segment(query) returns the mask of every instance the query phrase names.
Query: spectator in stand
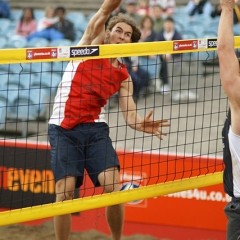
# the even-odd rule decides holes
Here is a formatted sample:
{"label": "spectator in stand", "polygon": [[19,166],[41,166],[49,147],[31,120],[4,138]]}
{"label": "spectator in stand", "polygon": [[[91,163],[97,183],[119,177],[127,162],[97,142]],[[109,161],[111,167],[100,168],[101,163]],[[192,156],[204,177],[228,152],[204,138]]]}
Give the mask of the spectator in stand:
{"label": "spectator in stand", "polygon": [[165,17],[172,16],[174,11],[176,7],[176,5],[175,0],[150,0],[150,7],[152,8],[156,5],[160,5],[162,7],[163,11],[163,13]]}
{"label": "spectator in stand", "polygon": [[[174,55],[168,54],[164,54],[166,55],[160,55],[161,62],[161,66],[159,76],[162,82],[162,86],[160,90],[161,93],[164,94],[170,93],[171,89],[169,82],[168,69],[168,62],[173,60],[173,63],[177,62],[177,61],[181,55],[179,54],[172,54]],[[156,41],[166,41],[181,40],[182,38],[181,34],[175,29],[175,26],[173,18],[169,17],[164,20],[163,28],[156,38]]]}
{"label": "spectator in stand", "polygon": [[190,0],[187,5],[186,7],[186,11],[192,19],[195,16],[199,16],[210,17],[213,9],[212,3],[208,0]]}
{"label": "spectator in stand", "polygon": [[0,0],[0,18],[10,18],[11,13],[11,9],[10,6],[8,2],[3,0]]}
{"label": "spectator in stand", "polygon": [[131,19],[135,19],[134,20],[139,27],[140,25],[142,20],[142,16],[136,13],[137,1],[138,0],[126,0],[126,2],[124,3],[126,3],[125,7],[126,13],[127,16],[133,18]]}
{"label": "spectator in stand", "polygon": [[153,27],[153,29],[155,33],[159,33],[162,30],[163,26],[164,19],[163,18],[163,10],[161,6],[157,4],[153,6],[151,13],[151,17],[152,17],[154,22]]}
{"label": "spectator in stand", "polygon": [[58,21],[58,18],[56,16],[55,8],[51,6],[47,6],[45,9],[45,17],[44,17],[38,21],[37,30],[37,31],[41,31],[51,26]]}
{"label": "spectator in stand", "polygon": [[56,10],[56,15],[57,15],[59,20],[51,26],[47,28],[42,30],[43,31],[38,31],[28,36],[28,40],[29,40],[36,37],[41,37],[45,38],[50,41],[52,41],[56,39],[68,39],[72,41],[73,41],[75,37],[74,34],[74,27],[73,23],[66,19],[65,20],[66,9],[63,7],[57,7]]}
{"label": "spectator in stand", "polygon": [[150,14],[150,11],[149,4],[148,0],[139,0],[138,3],[137,10],[136,8],[136,13],[142,16],[145,16]]}
{"label": "spectator in stand", "polygon": [[[233,9],[233,23],[235,24],[239,24],[240,22],[240,9],[238,5],[236,4]],[[212,19],[213,18],[218,17],[220,17],[222,10],[222,8],[220,4],[217,4],[213,10],[211,14]]]}
{"label": "spectator in stand", "polygon": [[155,41],[156,37],[156,33],[154,32],[153,27],[154,23],[152,18],[149,16],[145,16],[142,20],[140,27],[141,32],[141,36],[140,41],[143,42],[151,42]]}
{"label": "spectator in stand", "polygon": [[27,37],[31,34],[35,32],[37,28],[37,23],[35,19],[34,18],[34,12],[32,8],[25,8],[21,17],[17,24],[15,31],[15,34],[18,35],[25,37]]}
{"label": "spectator in stand", "polygon": [[143,90],[145,89],[143,88],[147,88],[149,81],[149,76],[148,72],[144,70],[141,66],[139,61],[139,57],[134,56],[132,57],[127,57],[123,58],[123,63],[126,65],[128,72],[132,79],[133,85],[133,97],[136,102],[140,97],[140,96],[144,94]]}

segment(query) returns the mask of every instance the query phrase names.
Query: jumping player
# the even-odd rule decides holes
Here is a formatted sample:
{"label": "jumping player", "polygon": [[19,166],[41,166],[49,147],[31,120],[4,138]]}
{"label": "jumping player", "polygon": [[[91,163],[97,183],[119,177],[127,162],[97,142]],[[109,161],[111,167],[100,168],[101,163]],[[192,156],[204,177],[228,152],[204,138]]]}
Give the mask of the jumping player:
{"label": "jumping player", "polygon": [[[118,159],[109,136],[109,128],[104,119],[103,114],[103,108],[109,98],[118,91],[119,93],[119,103],[126,123],[133,129],[156,135],[160,140],[165,133],[161,129],[168,126],[167,120],[152,121],[151,117],[153,110],[143,119],[137,114],[135,104],[132,98],[133,87],[131,79],[126,69],[125,65],[121,64],[117,59],[95,59],[97,60],[73,61],[69,63],[64,74],[56,95],[52,115],[49,122],[49,136],[51,147],[51,162],[56,184],[56,202],[72,199],[75,188],[79,188],[83,182],[84,168],[88,173],[90,178],[95,186],[102,186],[104,192],[107,193],[120,190],[119,177],[119,170],[120,168]],[[105,0],[100,8],[90,21],[82,38],[77,46],[87,45],[110,44],[117,44],[138,42],[141,34],[134,21],[123,15],[116,16],[111,19],[105,32],[105,23],[109,17],[113,10],[117,8],[121,2],[120,0]],[[106,212],[106,216],[112,235],[112,239],[119,240],[122,232],[124,213],[123,204],[107,207]],[[58,216],[54,218],[55,231],[57,240],[67,240],[71,229],[71,214]]]}

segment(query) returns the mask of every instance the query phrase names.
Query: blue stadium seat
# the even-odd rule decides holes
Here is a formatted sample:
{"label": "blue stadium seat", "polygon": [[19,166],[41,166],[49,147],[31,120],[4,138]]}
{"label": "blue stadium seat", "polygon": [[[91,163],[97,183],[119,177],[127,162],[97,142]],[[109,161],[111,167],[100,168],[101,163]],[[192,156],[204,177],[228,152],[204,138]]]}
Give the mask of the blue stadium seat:
{"label": "blue stadium seat", "polygon": [[35,9],[34,12],[34,16],[36,20],[37,21],[38,21],[44,17],[45,17],[45,11],[40,9]]}
{"label": "blue stadium seat", "polygon": [[75,23],[80,23],[81,21],[85,21],[85,16],[84,14],[80,12],[75,12],[73,11],[66,14],[66,19],[67,19],[73,23],[75,26]]}
{"label": "blue stadium seat", "polygon": [[0,35],[0,49],[6,48],[5,47],[7,42],[7,38],[4,36]]}
{"label": "blue stadium seat", "polygon": [[6,115],[6,102],[0,99],[0,130],[4,130],[5,129]]}
{"label": "blue stadium seat", "polygon": [[55,96],[57,89],[58,86],[61,80],[61,75],[56,73],[51,73],[43,72],[39,74],[37,74],[37,76],[32,83],[31,87],[35,89],[43,89],[47,91],[49,95],[50,100],[51,99]]}
{"label": "blue stadium seat", "polygon": [[51,70],[51,64],[53,63],[47,62],[34,62],[32,63],[27,63],[21,64],[22,70],[23,72],[28,73],[39,73],[47,71],[47,72]]}
{"label": "blue stadium seat", "polygon": [[22,10],[20,9],[11,9],[11,14],[10,19],[13,21],[19,21],[22,15]]}
{"label": "blue stadium seat", "polygon": [[58,39],[51,41],[50,44],[51,47],[67,46],[72,46],[72,41],[68,39]]}
{"label": "blue stadium seat", "polygon": [[53,62],[51,67],[51,71],[54,73],[63,74],[69,62],[70,61],[65,61],[61,62]]}
{"label": "blue stadium seat", "polygon": [[11,21],[10,19],[2,18],[0,18],[0,32],[3,32],[8,29],[9,25],[10,25]]}
{"label": "blue stadium seat", "polygon": [[15,90],[11,90],[9,91],[8,100],[8,105],[9,107],[7,113],[7,118],[13,119],[24,120],[35,120],[39,118],[46,118],[47,108],[48,110],[49,104],[49,95],[47,91],[43,89],[36,89],[32,88],[34,89],[27,89],[19,91]]}
{"label": "blue stadium seat", "polygon": [[5,47],[6,48],[22,48],[26,47],[27,41],[28,40],[24,37],[15,35],[16,36],[13,36],[9,38],[7,43]]}
{"label": "blue stadium seat", "polygon": [[85,32],[86,28],[88,24],[88,21],[86,20],[84,20],[78,23],[76,21],[76,25],[75,23],[74,28],[77,30],[81,30],[79,31]]}
{"label": "blue stadium seat", "polygon": [[213,30],[206,30],[202,32],[202,38],[217,38],[217,33],[218,35],[217,31]]}
{"label": "blue stadium seat", "polygon": [[197,36],[195,32],[190,30],[184,30],[182,31],[181,32],[182,37],[185,41],[185,39],[197,39]]}
{"label": "blue stadium seat", "polygon": [[149,73],[149,77],[150,79],[154,79],[158,78],[160,66],[161,62],[160,64],[160,59],[157,55],[156,58],[153,59],[148,57],[140,57],[140,59],[141,67]]}
{"label": "blue stadium seat", "polygon": [[44,47],[48,47],[49,45],[49,41],[47,39],[39,37],[35,37],[37,38],[33,38],[26,43],[26,47],[31,47],[35,48]]}

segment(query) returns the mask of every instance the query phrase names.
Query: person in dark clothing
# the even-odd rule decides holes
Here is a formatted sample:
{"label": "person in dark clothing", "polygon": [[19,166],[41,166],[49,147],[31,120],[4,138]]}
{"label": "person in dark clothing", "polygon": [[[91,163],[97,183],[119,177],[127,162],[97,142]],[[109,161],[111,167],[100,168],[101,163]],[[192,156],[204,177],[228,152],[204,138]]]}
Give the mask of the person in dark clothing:
{"label": "person in dark clothing", "polygon": [[133,98],[136,100],[138,100],[144,87],[147,87],[149,82],[149,76],[148,72],[144,70],[138,62],[138,57],[125,57],[127,58],[123,58],[123,63],[126,65],[128,72],[132,79],[133,85]]}
{"label": "person in dark clothing", "polygon": [[65,18],[66,9],[62,7],[57,7],[56,10],[56,15],[58,16],[59,20],[59,21],[54,24],[50,27],[41,31],[38,31],[30,35],[29,35],[27,39],[29,40],[36,37],[42,37],[47,39],[50,41],[52,41],[56,39],[67,39],[73,41],[75,38],[74,30],[74,26],[73,23],[66,19]]}
{"label": "person in dark clothing", "polygon": [[[233,23],[236,24],[240,23],[240,9],[238,5],[235,5],[233,9]],[[221,15],[222,9],[221,5],[219,4],[217,4],[211,14],[212,19],[213,18],[218,17]]]}
{"label": "person in dark clothing", "polygon": [[9,3],[3,0],[0,0],[0,18],[10,18],[11,13],[11,9]]}
{"label": "person in dark clothing", "polygon": [[[168,61],[172,60],[172,58],[174,63],[181,55],[179,54],[170,55],[172,54],[166,54],[164,55],[160,55],[161,62],[161,66],[159,76],[162,82],[162,86],[160,90],[161,93],[165,94],[170,92],[171,88],[169,83],[168,74]],[[156,39],[156,41],[164,41],[181,40],[182,38],[181,34],[175,29],[175,26],[173,18],[169,17],[167,17],[164,21],[163,28],[157,36]]]}

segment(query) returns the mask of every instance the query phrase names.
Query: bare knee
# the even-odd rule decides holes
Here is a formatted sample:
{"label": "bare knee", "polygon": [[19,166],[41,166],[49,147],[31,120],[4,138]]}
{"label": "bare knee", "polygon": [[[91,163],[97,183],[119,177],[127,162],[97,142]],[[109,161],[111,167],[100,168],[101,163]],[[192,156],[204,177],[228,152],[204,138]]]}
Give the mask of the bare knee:
{"label": "bare knee", "polygon": [[108,193],[118,191],[120,190],[119,177],[119,172],[117,168],[113,167],[113,168],[106,169],[104,172],[100,173],[98,178],[101,185],[105,193]]}
{"label": "bare knee", "polygon": [[57,182],[55,186],[56,188],[56,200],[57,202],[66,200],[70,200],[73,199],[74,195],[75,185],[75,178],[73,177],[66,177],[68,178],[61,179]]}

